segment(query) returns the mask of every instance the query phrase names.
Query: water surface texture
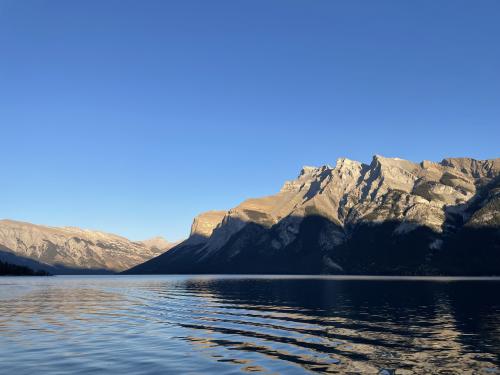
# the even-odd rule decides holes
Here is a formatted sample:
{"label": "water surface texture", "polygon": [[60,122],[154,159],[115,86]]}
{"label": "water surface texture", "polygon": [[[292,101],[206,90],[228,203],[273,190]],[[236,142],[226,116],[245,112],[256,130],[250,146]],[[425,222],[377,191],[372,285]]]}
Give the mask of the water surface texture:
{"label": "water surface texture", "polygon": [[500,342],[500,280],[402,279],[302,277],[132,276],[54,277],[36,277],[0,278],[0,372],[7,374],[87,374],[112,372],[119,374],[205,374],[209,373],[224,374],[247,372],[271,374],[329,373],[418,374],[499,374]]}

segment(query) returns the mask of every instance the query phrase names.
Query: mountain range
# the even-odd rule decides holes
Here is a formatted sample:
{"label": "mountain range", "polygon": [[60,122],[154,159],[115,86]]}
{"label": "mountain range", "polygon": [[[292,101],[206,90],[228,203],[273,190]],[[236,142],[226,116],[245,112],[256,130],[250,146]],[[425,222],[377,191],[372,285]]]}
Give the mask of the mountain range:
{"label": "mountain range", "polygon": [[500,159],[476,160],[469,158],[447,158],[440,162],[424,161],[417,163],[397,158],[388,158],[376,155],[368,165],[345,158],[338,159],[335,166],[303,167],[297,179],[285,182],[278,194],[245,201],[229,211],[210,211],[195,217],[189,238],[166,252],[127,271],[128,274],[185,273],[310,274],[454,275],[500,275]]}
{"label": "mountain range", "polygon": [[376,155],[368,165],[341,157],[334,166],[303,167],[296,179],[285,182],[278,194],[247,200],[227,211],[211,211],[200,214],[193,221],[189,238],[179,243],[171,243],[160,237],[135,242],[113,234],[71,227],[51,227],[9,220],[0,220],[0,261],[56,274],[125,272],[131,274],[239,273],[244,274],[355,274],[408,275],[500,275],[500,159],[476,160],[469,158],[447,158],[440,162],[425,161],[417,163],[397,158],[388,158]]}
{"label": "mountain range", "polygon": [[72,227],[51,227],[10,220],[0,220],[0,260],[9,263],[29,267],[35,270],[41,270],[56,274],[91,273],[106,273],[123,271],[161,254],[175,245],[160,237],[144,241],[134,242],[117,235]]}

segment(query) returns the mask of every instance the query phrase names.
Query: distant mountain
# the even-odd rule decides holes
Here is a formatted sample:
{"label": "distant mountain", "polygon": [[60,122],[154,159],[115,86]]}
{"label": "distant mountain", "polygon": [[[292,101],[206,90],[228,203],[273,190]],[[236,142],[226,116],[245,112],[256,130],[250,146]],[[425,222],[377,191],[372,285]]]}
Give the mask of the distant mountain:
{"label": "distant mountain", "polygon": [[148,248],[156,251],[162,253],[168,250],[178,244],[178,242],[170,242],[163,238],[163,237],[158,236],[150,239],[144,240],[139,242]]}
{"label": "distant mountain", "polygon": [[50,227],[8,220],[0,220],[0,260],[11,263],[45,271],[56,274],[67,273],[102,273],[117,272],[125,270],[161,254],[166,251],[174,245],[159,237],[141,242],[134,242],[120,236],[101,232],[81,229],[73,227]]}
{"label": "distant mountain", "polygon": [[353,274],[419,275],[426,274],[475,275],[500,275],[500,159],[478,160],[467,158],[448,158],[439,163],[427,161],[416,163],[396,158],[374,157],[369,165],[343,158],[338,160],[335,166],[304,167],[296,180],[286,182],[276,195],[248,200],[228,211],[213,211],[200,215],[194,220],[190,237],[167,252],[131,269],[126,273],[232,273]]}

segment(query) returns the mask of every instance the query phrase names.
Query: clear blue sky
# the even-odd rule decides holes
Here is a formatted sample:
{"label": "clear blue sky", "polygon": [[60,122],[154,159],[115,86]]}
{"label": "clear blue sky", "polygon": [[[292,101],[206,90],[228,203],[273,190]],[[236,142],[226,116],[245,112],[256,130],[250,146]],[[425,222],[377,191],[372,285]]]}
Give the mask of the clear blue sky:
{"label": "clear blue sky", "polygon": [[275,193],[286,179],[294,178],[302,165],[332,164],[343,156],[369,163],[373,153],[416,160],[440,160],[445,156],[500,157],[500,0],[355,1],[234,0],[121,1],[0,0],[0,124],[1,154],[0,217],[53,225],[72,225],[115,232],[137,240],[159,234],[173,240],[187,235],[192,218],[203,210],[232,208],[245,198]]}

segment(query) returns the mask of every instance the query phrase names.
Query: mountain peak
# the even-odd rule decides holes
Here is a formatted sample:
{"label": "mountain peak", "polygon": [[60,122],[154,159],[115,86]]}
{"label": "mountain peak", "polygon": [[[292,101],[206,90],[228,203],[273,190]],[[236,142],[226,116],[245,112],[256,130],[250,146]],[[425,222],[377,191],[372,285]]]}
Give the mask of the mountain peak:
{"label": "mountain peak", "polygon": [[164,238],[160,236],[157,236],[152,238],[141,241],[139,242],[151,249],[162,250],[167,250],[175,245],[175,244],[168,241]]}
{"label": "mountain peak", "polygon": [[304,166],[302,167],[298,177],[299,179],[308,178],[315,176],[329,170],[333,170],[333,167],[327,164],[325,164],[318,167],[312,166]]}
{"label": "mountain peak", "polygon": [[322,167],[308,166],[303,166],[301,169],[298,177],[301,178],[311,176],[317,173],[321,170]]}
{"label": "mountain peak", "polygon": [[485,177],[492,177],[500,173],[500,158],[491,159],[483,160],[478,160],[471,158],[459,158],[456,157],[452,158],[446,158],[442,160],[441,165],[446,167],[450,167],[459,170],[463,173],[467,175],[473,176],[474,178]]}
{"label": "mountain peak", "polygon": [[413,162],[408,160],[396,157],[386,157],[381,155],[375,154],[372,159],[372,164],[377,164],[390,166],[394,166],[406,168],[410,166],[412,168],[417,164]]}
{"label": "mountain peak", "polygon": [[335,169],[342,170],[348,170],[357,169],[361,167],[363,165],[360,162],[346,158],[342,157],[344,158],[339,158],[337,159]]}

